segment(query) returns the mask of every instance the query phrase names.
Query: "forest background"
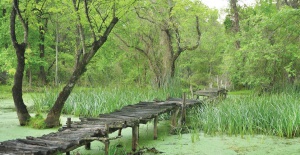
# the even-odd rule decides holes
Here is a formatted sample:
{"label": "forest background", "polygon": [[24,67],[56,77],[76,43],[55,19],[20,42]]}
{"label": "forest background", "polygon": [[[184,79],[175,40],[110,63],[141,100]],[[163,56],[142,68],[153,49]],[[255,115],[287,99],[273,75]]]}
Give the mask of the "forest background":
{"label": "forest background", "polygon": [[[222,87],[232,90],[253,89],[260,93],[292,85],[295,86],[299,85],[300,31],[299,27],[300,15],[298,0],[259,0],[253,6],[239,5],[237,0],[227,1],[230,7],[224,20],[220,20],[219,10],[209,8],[200,1],[178,0],[155,1],[135,1],[77,0],[69,1],[47,0],[28,0],[22,1],[14,0],[12,5],[11,0],[2,0],[0,4],[0,73],[1,85],[13,85],[16,92],[14,97],[15,105],[24,101],[17,99],[22,95],[22,91],[36,91],[41,87],[50,87],[65,86],[62,92],[68,88],[64,98],[60,100],[62,106],[75,85],[82,87],[100,88],[111,87],[130,87],[156,89],[163,88],[179,88],[183,91],[189,92],[209,87]],[[24,47],[24,72],[15,67],[19,65],[18,47]],[[57,125],[56,118],[46,119],[49,127]],[[18,115],[21,123],[29,117]],[[22,73],[21,83],[17,82],[18,73]]]}

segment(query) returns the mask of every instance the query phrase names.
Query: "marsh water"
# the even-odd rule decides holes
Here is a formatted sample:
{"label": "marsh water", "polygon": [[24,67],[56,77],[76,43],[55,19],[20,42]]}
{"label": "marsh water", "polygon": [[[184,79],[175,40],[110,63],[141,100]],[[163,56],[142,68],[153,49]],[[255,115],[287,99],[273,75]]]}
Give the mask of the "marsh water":
{"label": "marsh water", "polygon": [[[140,125],[140,135],[139,148],[154,148],[166,155],[183,155],[187,154],[192,155],[256,155],[263,155],[267,154],[274,155],[281,155],[285,154],[292,155],[300,155],[300,138],[296,138],[290,139],[273,136],[257,135],[245,135],[242,137],[239,135],[235,136],[217,135],[215,136],[207,135],[201,132],[187,134],[169,135],[169,121],[160,121],[158,131],[159,135],[157,140],[153,140],[153,124],[149,123],[145,125]],[[17,117],[13,104],[12,100],[6,99],[0,101],[0,142],[7,140],[21,138],[26,138],[26,136],[41,136],[45,134],[57,131],[57,128],[53,129],[44,129],[42,130],[19,126]],[[127,128],[122,131],[123,138],[111,141],[110,153],[114,154],[122,154],[131,150],[131,129]],[[102,154],[104,146],[102,143],[96,141],[92,143],[92,150],[86,150],[82,147],[75,150],[70,154],[76,154],[78,151],[81,155],[88,154]],[[61,119],[62,124],[65,124],[67,116],[62,116]],[[32,102],[29,100],[24,100],[29,106]],[[79,119],[73,116],[73,120]],[[117,133],[113,133],[112,136]]]}

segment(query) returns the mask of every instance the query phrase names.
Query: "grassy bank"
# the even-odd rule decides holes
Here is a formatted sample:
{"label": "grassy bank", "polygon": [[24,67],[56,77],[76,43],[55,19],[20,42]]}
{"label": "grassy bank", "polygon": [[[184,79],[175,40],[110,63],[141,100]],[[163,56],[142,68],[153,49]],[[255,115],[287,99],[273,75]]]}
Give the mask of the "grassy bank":
{"label": "grassy bank", "polygon": [[276,93],[259,96],[257,95],[250,95],[235,97],[231,97],[214,105],[207,105],[194,111],[194,118],[200,128],[206,133],[214,135],[219,134],[236,135],[255,134],[274,135],[282,137],[300,137],[300,94],[295,91],[286,91],[284,92]]}

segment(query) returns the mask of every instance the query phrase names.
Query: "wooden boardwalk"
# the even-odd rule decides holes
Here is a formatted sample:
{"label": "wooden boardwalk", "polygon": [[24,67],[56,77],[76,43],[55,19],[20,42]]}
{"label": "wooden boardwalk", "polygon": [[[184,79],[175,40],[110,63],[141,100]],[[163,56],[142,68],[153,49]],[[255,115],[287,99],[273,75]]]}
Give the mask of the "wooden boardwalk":
{"label": "wooden boardwalk", "polygon": [[[85,145],[86,149],[90,149],[90,143],[95,140],[102,141],[105,145],[105,154],[108,154],[108,151],[110,140],[116,139],[121,137],[121,132],[123,128],[130,127],[132,128],[132,150],[136,151],[138,142],[139,124],[144,124],[154,119],[154,139],[157,139],[157,128],[158,116],[163,113],[172,112],[171,122],[172,126],[176,126],[178,113],[181,109],[181,120],[184,124],[185,118],[185,111],[188,107],[200,104],[200,101],[196,100],[174,99],[175,98],[164,101],[148,102],[142,102],[132,105],[125,106],[121,109],[108,114],[100,114],[99,117],[91,118],[80,118],[80,121],[72,121],[69,118],[66,125],[60,128],[58,132],[47,134],[40,137],[26,137],[26,139],[17,139],[0,142],[0,154],[7,155],[48,155],[64,153],[69,154],[73,150],[81,146]],[[116,131],[119,131],[117,137],[109,137],[109,134]]]}

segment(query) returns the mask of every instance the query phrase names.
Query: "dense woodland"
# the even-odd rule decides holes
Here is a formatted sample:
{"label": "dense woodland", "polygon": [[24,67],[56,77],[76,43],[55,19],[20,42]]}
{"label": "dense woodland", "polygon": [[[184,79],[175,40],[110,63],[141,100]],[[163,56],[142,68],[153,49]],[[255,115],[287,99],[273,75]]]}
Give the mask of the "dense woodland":
{"label": "dense woodland", "polygon": [[[65,86],[47,117],[46,122],[50,127],[58,125],[56,114],[60,113],[64,104],[75,85],[87,87],[100,87],[124,85],[134,85],[138,87],[146,87],[157,88],[171,86],[175,83],[184,89],[191,90],[201,89],[207,87],[225,87],[229,89],[256,89],[265,91],[273,88],[299,84],[300,54],[300,13],[298,0],[258,0],[254,6],[241,5],[237,0],[228,1],[229,7],[225,19],[222,18],[218,10],[207,7],[201,1],[183,0],[166,0],[162,1],[154,0],[75,0],[69,1],[59,0],[0,0],[0,80],[2,85],[13,85],[13,95],[16,107],[23,109],[22,92],[24,88],[51,86]],[[26,120],[29,116],[21,110],[25,115],[21,116],[17,110],[21,125],[22,116]]]}

